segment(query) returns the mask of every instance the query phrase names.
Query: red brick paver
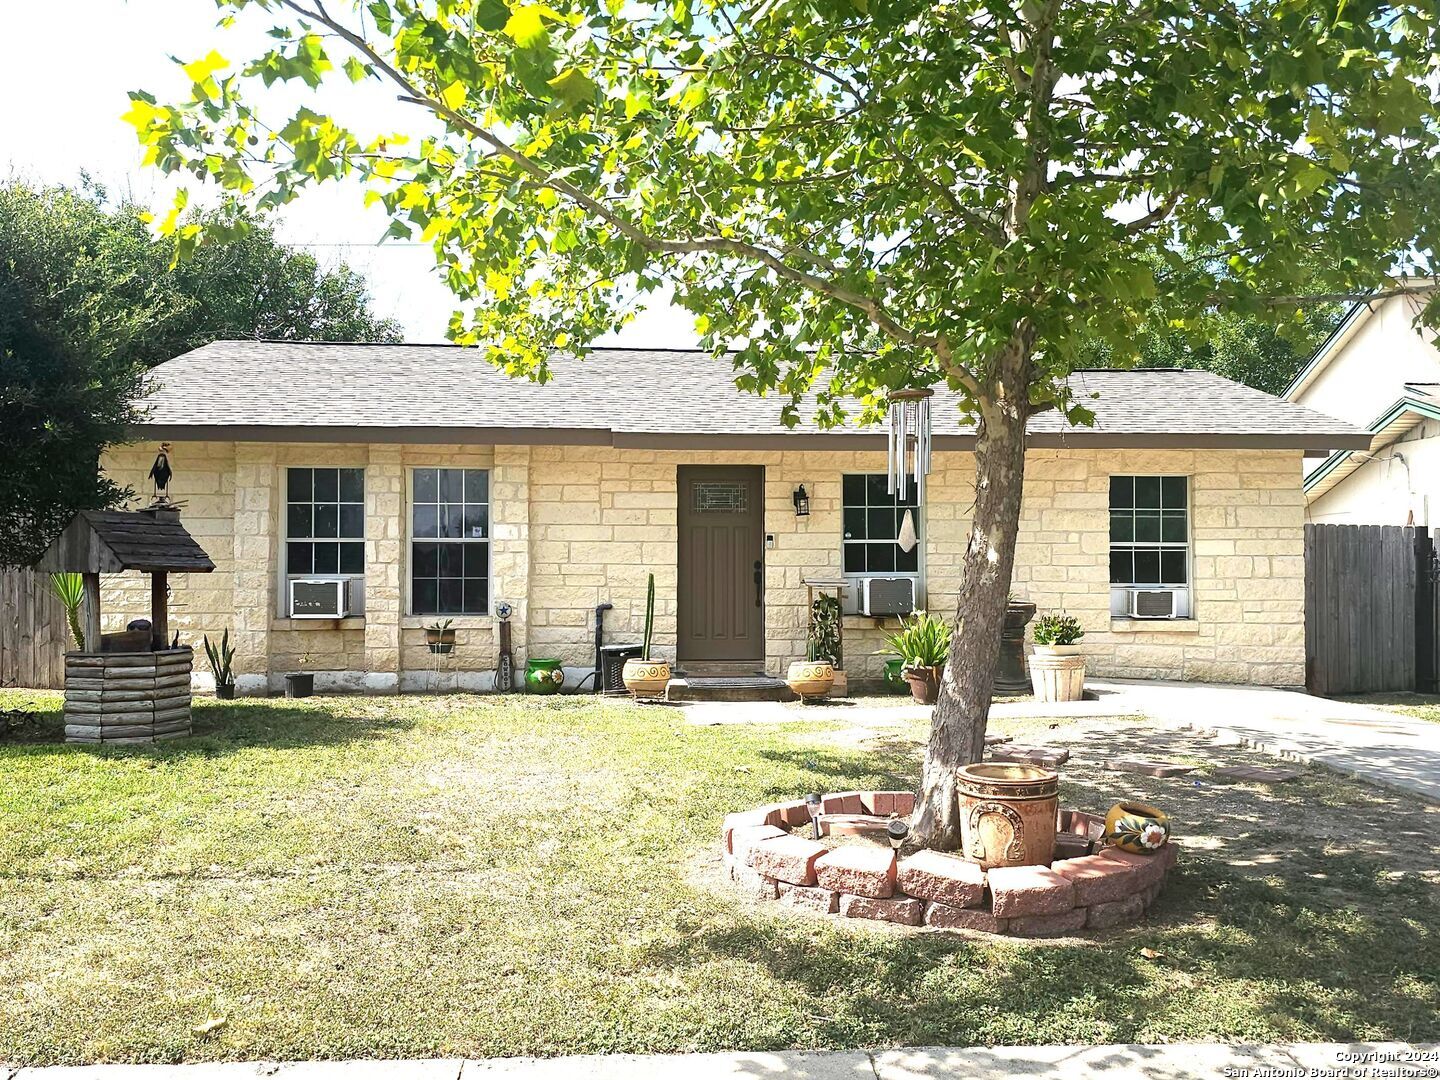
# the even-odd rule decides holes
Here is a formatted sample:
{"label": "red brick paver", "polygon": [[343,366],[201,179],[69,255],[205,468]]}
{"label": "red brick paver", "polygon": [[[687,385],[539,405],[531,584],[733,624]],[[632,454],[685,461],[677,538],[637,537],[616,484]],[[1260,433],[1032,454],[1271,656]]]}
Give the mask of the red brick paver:
{"label": "red brick paver", "polygon": [[783,835],[762,840],[753,846],[750,862],[756,871],[778,880],[800,885],[814,885],[816,881],[815,861],[826,853],[827,849],[815,841],[794,835]]}
{"label": "red brick paver", "polygon": [[974,908],[959,908],[937,902],[932,902],[925,905],[924,924],[938,928],[951,929],[967,929],[999,934],[1005,932],[1008,925],[1008,920],[996,918],[988,912]]}
{"label": "red brick paver", "polygon": [[900,861],[897,868],[897,882],[900,889],[909,895],[942,902],[956,908],[977,907],[982,901],[985,881],[983,872],[977,864],[952,855],[930,850],[922,850]]}
{"label": "red brick paver", "polygon": [[846,846],[834,850],[818,859],[815,865],[819,885],[840,892],[875,898],[887,898],[894,893],[896,881],[896,860],[893,852],[885,849],[854,846]]}
{"label": "red brick paver", "polygon": [[988,871],[988,883],[992,898],[992,912],[997,917],[1031,916],[1059,914],[1070,910],[1075,904],[1074,887],[1070,880],[1048,868],[1035,866],[998,867]]}
{"label": "red brick paver", "polygon": [[839,904],[840,914],[847,917],[871,919],[918,926],[923,915],[924,901],[909,897],[885,899],[847,894],[841,894]]}

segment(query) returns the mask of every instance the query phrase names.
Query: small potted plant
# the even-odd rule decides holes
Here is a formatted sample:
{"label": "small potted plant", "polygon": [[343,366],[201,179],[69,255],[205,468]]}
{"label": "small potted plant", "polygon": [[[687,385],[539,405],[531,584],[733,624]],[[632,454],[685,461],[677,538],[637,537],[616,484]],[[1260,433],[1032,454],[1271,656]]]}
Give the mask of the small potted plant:
{"label": "small potted plant", "polygon": [[440,654],[448,654],[453,651],[455,640],[455,632],[452,619],[445,619],[425,627],[426,643],[431,653]]}
{"label": "small potted plant", "polygon": [[671,677],[670,664],[652,657],[655,592],[654,573],[648,575],[645,623],[641,657],[627,660],[622,669],[622,682],[636,699],[660,697],[664,695]]}
{"label": "small potted plant", "polygon": [[888,648],[898,655],[902,663],[901,674],[910,687],[913,699],[919,704],[932,705],[937,701],[941,676],[948,657],[951,629],[943,619],[936,619],[924,611],[915,611],[909,619],[902,619],[901,630],[887,638]]}
{"label": "small potted plant", "polygon": [[[303,698],[311,696],[314,691],[314,673],[303,671],[288,673],[284,676],[286,687],[285,694],[286,698]],[[303,654],[299,663],[302,669],[308,666],[310,661],[308,654]]]}
{"label": "small potted plant", "polygon": [[203,639],[203,645],[215,679],[215,692],[217,699],[230,700],[234,698],[235,690],[233,675],[233,662],[235,651],[228,643],[228,628],[226,628],[217,647],[206,634]]}
{"label": "small potted plant", "polygon": [[785,682],[805,703],[813,702],[828,696],[843,678],[840,656],[840,630],[841,606],[837,597],[823,595],[816,598],[812,606],[810,626],[807,641],[807,660],[789,663]]}
{"label": "small potted plant", "polygon": [[1034,622],[1033,629],[1034,648],[1030,668],[1033,692],[1038,700],[1049,702],[1077,701],[1083,699],[1084,663],[1079,642],[1084,633],[1078,619],[1064,612],[1045,614]]}

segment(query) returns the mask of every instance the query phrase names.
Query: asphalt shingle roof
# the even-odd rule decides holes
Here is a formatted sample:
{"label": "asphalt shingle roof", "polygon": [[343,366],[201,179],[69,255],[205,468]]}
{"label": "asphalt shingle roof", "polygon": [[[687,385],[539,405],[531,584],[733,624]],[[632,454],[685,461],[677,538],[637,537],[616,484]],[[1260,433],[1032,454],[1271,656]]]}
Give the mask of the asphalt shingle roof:
{"label": "asphalt shingle roof", "polygon": [[[583,360],[563,355],[552,362],[554,379],[543,385],[508,377],[473,350],[450,346],[219,341],[154,368],[147,423],[139,434],[175,438],[342,438],[348,441],[417,438],[417,433],[441,440],[614,443],[620,445],[850,446],[883,438],[879,428],[822,431],[807,414],[794,430],[780,423],[782,400],[738,391],[730,364],[697,350],[595,349]],[[1333,449],[1364,444],[1363,433],[1345,423],[1200,370],[1086,370],[1070,376],[1075,392],[1097,414],[1094,428],[1073,428],[1054,410],[1032,417],[1031,445],[1215,445],[1284,446]],[[974,431],[960,416],[955,397],[943,389],[936,393],[933,428],[940,445],[967,443]]]}

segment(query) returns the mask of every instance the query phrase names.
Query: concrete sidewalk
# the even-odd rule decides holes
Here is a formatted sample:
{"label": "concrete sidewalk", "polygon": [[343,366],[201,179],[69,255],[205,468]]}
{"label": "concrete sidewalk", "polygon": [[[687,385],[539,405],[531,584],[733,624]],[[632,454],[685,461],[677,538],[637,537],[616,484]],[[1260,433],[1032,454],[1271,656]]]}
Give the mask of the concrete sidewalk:
{"label": "concrete sidewalk", "polygon": [[181,1065],[106,1065],[8,1070],[0,1065],[0,1080],[393,1080],[673,1080],[763,1080],[921,1080],[925,1078],[995,1078],[1028,1077],[1040,1080],[1205,1080],[1241,1076],[1435,1077],[1440,1074],[1440,1044],[1375,1043],[1238,1046],[1195,1044],[965,1048],[922,1048],[866,1051],[587,1056],[538,1059],[387,1061],[334,1061],[299,1063],[228,1063]]}

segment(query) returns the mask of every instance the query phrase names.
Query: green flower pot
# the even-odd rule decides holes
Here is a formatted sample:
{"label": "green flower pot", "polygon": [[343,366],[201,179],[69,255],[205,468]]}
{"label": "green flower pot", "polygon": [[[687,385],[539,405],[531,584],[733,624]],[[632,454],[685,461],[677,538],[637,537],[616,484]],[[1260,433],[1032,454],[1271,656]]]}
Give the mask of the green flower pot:
{"label": "green flower pot", "polygon": [[908,693],[908,687],[902,675],[902,670],[904,662],[900,657],[885,660],[883,675],[883,682],[887,691],[894,693]]}
{"label": "green flower pot", "polygon": [[527,661],[524,678],[526,687],[529,693],[548,695],[558,693],[564,680],[560,659],[544,658],[532,658]]}

